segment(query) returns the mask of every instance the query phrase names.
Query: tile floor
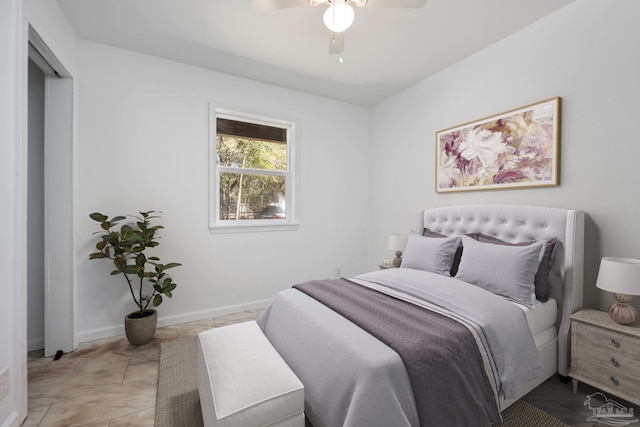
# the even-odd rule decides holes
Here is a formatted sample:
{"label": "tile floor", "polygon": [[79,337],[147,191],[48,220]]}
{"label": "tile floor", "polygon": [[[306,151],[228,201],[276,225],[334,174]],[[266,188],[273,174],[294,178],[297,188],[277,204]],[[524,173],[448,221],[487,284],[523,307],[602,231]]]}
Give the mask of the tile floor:
{"label": "tile floor", "polygon": [[[23,426],[63,427],[82,426],[116,427],[129,426],[153,427],[154,421],[160,343],[193,335],[212,328],[254,319],[259,315],[260,309],[218,317],[206,320],[159,328],[152,342],[140,347],[131,347],[124,336],[81,344],[79,349],[54,362],[52,358],[43,358],[39,352],[30,352],[28,361],[29,381],[29,409],[28,416]],[[586,396],[597,390],[581,383],[577,394],[572,393],[571,383],[561,383],[557,377],[553,377],[525,397],[526,401],[575,427],[607,426],[601,422],[587,421],[592,412],[583,405]],[[634,408],[634,413],[640,416],[640,408],[615,398],[622,405]]]}
{"label": "tile floor", "polygon": [[254,310],[184,324],[158,328],[152,342],[139,347],[131,346],[124,336],[84,343],[75,351],[64,355],[58,361],[42,357],[42,352],[30,352],[28,360],[28,416],[22,426],[70,427],[75,426],[121,427],[128,426],[153,427],[154,423],[158,368],[161,343],[194,335],[212,328],[257,318],[262,310]]}

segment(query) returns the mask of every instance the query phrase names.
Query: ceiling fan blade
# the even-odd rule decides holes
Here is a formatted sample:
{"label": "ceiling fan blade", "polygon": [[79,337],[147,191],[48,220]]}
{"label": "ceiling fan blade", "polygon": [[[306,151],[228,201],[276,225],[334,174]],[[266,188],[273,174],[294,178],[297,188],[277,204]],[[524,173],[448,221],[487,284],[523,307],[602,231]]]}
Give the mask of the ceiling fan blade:
{"label": "ceiling fan blade", "polygon": [[427,0],[353,0],[356,5],[361,7],[374,8],[421,8],[425,5]]}
{"label": "ceiling fan blade", "polygon": [[331,32],[329,34],[329,54],[332,55],[337,54],[341,54],[344,50],[344,32],[339,33]]}
{"label": "ceiling fan blade", "polygon": [[316,0],[249,0],[251,7],[256,10],[268,10],[284,8],[303,7],[314,5],[326,2],[323,0],[320,1]]}

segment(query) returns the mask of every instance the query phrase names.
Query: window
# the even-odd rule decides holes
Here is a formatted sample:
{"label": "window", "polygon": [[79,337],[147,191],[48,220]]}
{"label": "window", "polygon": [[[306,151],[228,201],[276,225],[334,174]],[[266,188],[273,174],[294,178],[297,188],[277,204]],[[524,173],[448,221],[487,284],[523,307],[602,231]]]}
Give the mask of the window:
{"label": "window", "polygon": [[296,226],[294,195],[294,123],[216,109],[211,106],[211,126],[210,157],[212,181],[211,190],[210,227],[212,231],[243,231],[291,228]]}

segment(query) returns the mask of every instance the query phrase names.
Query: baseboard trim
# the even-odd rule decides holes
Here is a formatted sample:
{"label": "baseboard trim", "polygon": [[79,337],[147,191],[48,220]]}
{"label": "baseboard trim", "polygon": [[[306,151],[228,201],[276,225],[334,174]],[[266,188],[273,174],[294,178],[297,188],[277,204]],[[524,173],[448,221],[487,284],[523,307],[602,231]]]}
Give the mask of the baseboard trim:
{"label": "baseboard trim", "polygon": [[[158,327],[161,327],[190,322],[251,310],[261,309],[267,306],[273,299],[266,299],[246,303],[227,306],[177,315],[172,316],[158,317]],[[80,331],[78,334],[78,342],[82,343],[107,338],[124,335],[124,324],[120,325],[94,329],[86,331]]]}
{"label": "baseboard trim", "polygon": [[27,351],[32,351],[44,349],[44,337],[40,337],[42,338],[36,338],[28,339],[27,342]]}
{"label": "baseboard trim", "polygon": [[17,427],[20,425],[19,418],[19,414],[17,411],[13,411],[2,424],[0,427]]}
{"label": "baseboard trim", "polygon": [[273,299],[266,299],[242,304],[228,306],[212,309],[172,316],[163,317],[158,319],[158,326],[160,327],[201,320],[213,317],[223,316],[229,314],[237,313],[245,311],[265,308]]}

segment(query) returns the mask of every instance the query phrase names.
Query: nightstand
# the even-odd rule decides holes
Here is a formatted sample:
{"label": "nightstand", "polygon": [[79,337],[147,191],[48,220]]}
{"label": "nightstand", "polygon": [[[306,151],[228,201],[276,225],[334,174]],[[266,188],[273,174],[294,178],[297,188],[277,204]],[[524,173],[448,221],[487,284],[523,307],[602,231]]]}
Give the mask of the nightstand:
{"label": "nightstand", "polygon": [[611,320],[608,313],[595,310],[582,310],[571,315],[571,367],[569,375],[573,381],[573,392],[577,392],[578,381],[581,381],[601,390],[612,394],[635,404],[640,404],[640,325],[620,325]]}

